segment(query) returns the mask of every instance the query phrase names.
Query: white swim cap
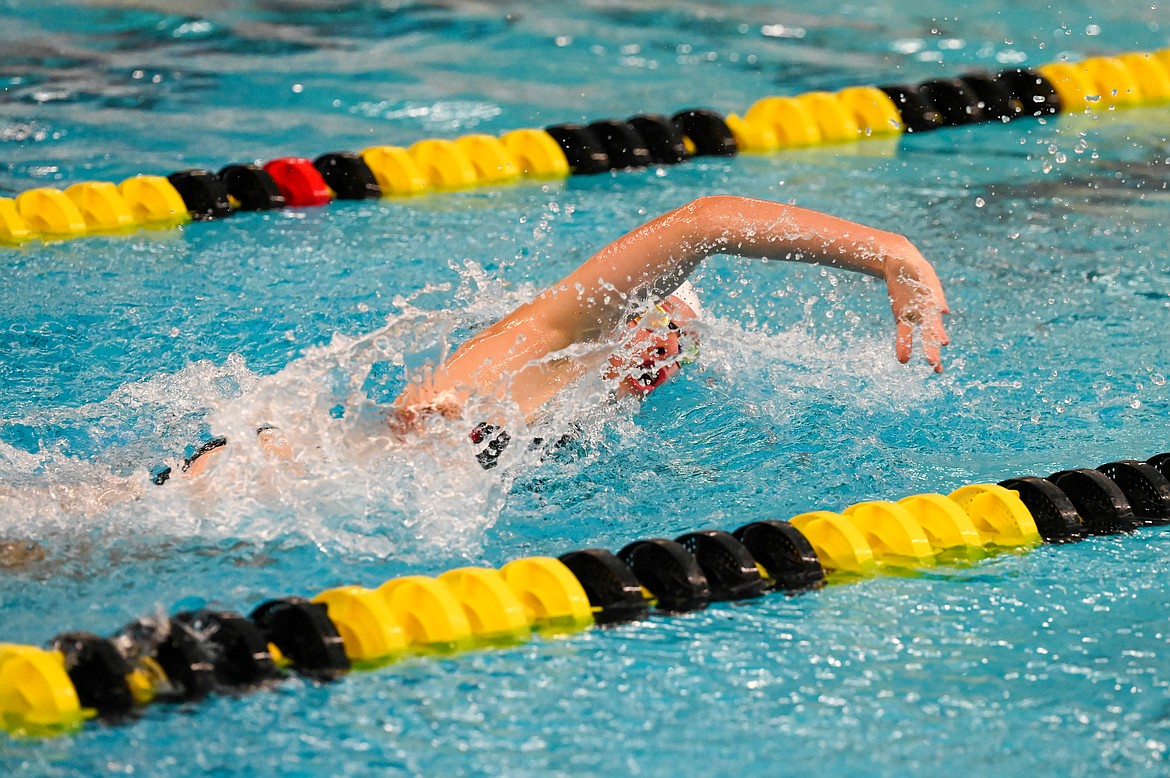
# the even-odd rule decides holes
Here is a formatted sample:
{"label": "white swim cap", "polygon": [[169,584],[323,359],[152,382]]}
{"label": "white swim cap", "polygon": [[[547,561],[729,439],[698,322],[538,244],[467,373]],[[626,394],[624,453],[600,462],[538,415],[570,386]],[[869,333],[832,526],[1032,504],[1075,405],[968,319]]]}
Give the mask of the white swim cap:
{"label": "white swim cap", "polygon": [[692,309],[697,316],[702,316],[704,313],[696,290],[690,282],[685,280],[671,295]]}

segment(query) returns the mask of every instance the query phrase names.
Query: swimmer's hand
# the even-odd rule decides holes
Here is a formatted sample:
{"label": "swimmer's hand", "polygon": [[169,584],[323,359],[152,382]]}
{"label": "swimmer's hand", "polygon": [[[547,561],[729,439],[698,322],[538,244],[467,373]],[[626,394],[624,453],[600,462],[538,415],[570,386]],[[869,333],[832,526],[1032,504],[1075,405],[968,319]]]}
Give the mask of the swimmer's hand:
{"label": "swimmer's hand", "polygon": [[908,241],[905,249],[894,256],[885,257],[883,268],[892,311],[896,321],[896,356],[901,363],[908,363],[912,353],[914,330],[918,329],[926,358],[936,372],[942,372],[941,348],[949,344],[949,339],[943,325],[942,316],[950,312],[939,280],[932,266]]}

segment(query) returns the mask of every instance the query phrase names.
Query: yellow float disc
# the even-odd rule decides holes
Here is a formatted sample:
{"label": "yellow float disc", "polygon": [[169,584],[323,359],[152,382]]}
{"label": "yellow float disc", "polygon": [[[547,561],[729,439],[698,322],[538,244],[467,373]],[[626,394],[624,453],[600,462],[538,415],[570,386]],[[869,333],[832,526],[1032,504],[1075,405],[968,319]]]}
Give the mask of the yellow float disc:
{"label": "yellow float disc", "polygon": [[1068,63],[1052,63],[1038,67],[1037,71],[1052,84],[1061,100],[1062,112],[1067,113],[1083,112],[1087,108],[1098,105],[1100,101],[1096,87],[1082,68]]}
{"label": "yellow float disc", "polygon": [[538,178],[567,177],[570,173],[570,169],[563,151],[558,143],[545,130],[531,129],[520,129],[505,133],[500,140],[513,156],[525,176]]}
{"label": "yellow float disc", "polygon": [[87,713],[81,708],[76,691],[65,669],[63,655],[59,652],[49,652],[33,646],[0,644],[0,722],[6,729],[19,732],[30,731],[35,733],[45,728],[68,727],[80,723]]}
{"label": "yellow float disc", "polygon": [[849,108],[843,104],[834,92],[816,91],[800,95],[795,99],[805,107],[817,126],[823,141],[828,143],[854,141],[861,135],[858,123]]}
{"label": "yellow float disc", "polygon": [[138,222],[115,185],[109,182],[86,182],[73,185],[66,189],[65,193],[78,208],[90,232],[124,231],[136,227]]}
{"label": "yellow float disc", "polygon": [[557,559],[549,557],[531,557],[514,560],[500,569],[501,575],[522,604],[530,624],[540,627],[576,629],[592,625],[594,621],[592,610],[586,594],[580,583],[567,567]]}
{"label": "yellow float disc", "polygon": [[0,243],[19,243],[30,239],[35,236],[33,231],[18,211],[15,201],[10,198],[0,198]]}
{"label": "yellow float disc", "polygon": [[1002,546],[1022,546],[1040,542],[1041,538],[1033,518],[1019,497],[1017,493],[994,484],[977,484],[965,486],[951,493],[948,497],[957,503],[967,514],[975,526],[989,543]]}
{"label": "yellow float disc", "polygon": [[765,153],[777,150],[781,145],[775,129],[768,125],[750,121],[735,114],[730,114],[725,117],[726,124],[733,134],[739,151],[747,153]]}
{"label": "yellow float disc", "polygon": [[896,503],[887,501],[869,501],[852,505],[842,512],[864,535],[878,561],[897,559],[927,565],[933,561],[934,550],[924,530],[907,510]]}
{"label": "yellow float disc", "polygon": [[524,607],[498,571],[486,568],[466,567],[449,571],[439,576],[438,580],[449,588],[463,607],[473,634],[482,640],[519,639],[528,635],[530,627]]}
{"label": "yellow float disc", "polygon": [[458,138],[454,142],[474,166],[478,179],[482,182],[496,183],[511,180],[520,176],[520,170],[514,157],[502,142],[494,136],[483,134],[476,134]]}
{"label": "yellow float disc", "polygon": [[839,100],[852,114],[861,135],[870,136],[899,134],[904,127],[901,115],[893,101],[884,91],[872,86],[860,86],[842,89],[837,94]]}
{"label": "yellow float disc", "polygon": [[410,643],[410,637],[395,618],[383,596],[377,591],[355,586],[345,586],[324,591],[313,598],[313,602],[324,604],[328,615],[340,634],[348,657],[354,662],[369,662],[388,658],[406,650]]}
{"label": "yellow float disc", "polygon": [[22,192],[16,198],[16,206],[20,215],[33,231],[45,237],[54,238],[74,237],[85,234],[87,230],[85,221],[75,204],[61,191],[55,188],[43,187]]}
{"label": "yellow float disc", "polygon": [[1170,99],[1170,71],[1165,63],[1148,53],[1129,53],[1120,55],[1117,59],[1125,65],[1139,86],[1143,102],[1148,103],[1160,102]]}
{"label": "yellow float disc", "polygon": [[373,173],[384,195],[405,195],[418,194],[428,190],[430,183],[406,148],[391,146],[379,146],[366,149],[361,152],[361,156]]}
{"label": "yellow float disc", "polygon": [[453,141],[439,139],[430,139],[417,142],[407,149],[420,170],[433,187],[449,189],[462,188],[474,186],[478,181],[478,176],[474,165]]}
{"label": "yellow float disc", "polygon": [[1170,48],[1164,48],[1150,53],[1150,55],[1156,60],[1170,73]]}
{"label": "yellow float disc", "polygon": [[874,553],[865,537],[850,520],[839,514],[828,511],[813,511],[793,517],[788,521],[805,536],[813,547],[823,568],[849,572],[868,572],[872,570],[875,560]]}
{"label": "yellow float disc", "polygon": [[119,193],[138,223],[161,227],[172,226],[186,222],[190,217],[186,205],[177,191],[167,178],[160,176],[136,176],[122,181],[118,186]]}
{"label": "yellow float disc", "polygon": [[1081,65],[1091,80],[1104,103],[1116,105],[1128,105],[1141,102],[1143,97],[1139,83],[1123,61],[1115,57],[1093,57],[1083,61]]}
{"label": "yellow float disc", "polygon": [[440,650],[455,650],[468,647],[472,638],[470,626],[462,607],[451,591],[444,585],[435,579],[423,576],[408,576],[384,582],[377,590],[386,602],[395,620],[406,632],[412,644],[419,647]]}
{"label": "yellow float disc", "polygon": [[800,101],[791,97],[766,97],[753,104],[744,115],[748,121],[772,127],[775,131],[781,148],[794,147],[818,144],[823,140],[815,119]]}
{"label": "yellow float disc", "polygon": [[959,548],[978,549],[985,545],[984,539],[969,517],[956,502],[943,495],[934,492],[905,497],[898,501],[915,519],[922,528],[935,549],[948,549]]}

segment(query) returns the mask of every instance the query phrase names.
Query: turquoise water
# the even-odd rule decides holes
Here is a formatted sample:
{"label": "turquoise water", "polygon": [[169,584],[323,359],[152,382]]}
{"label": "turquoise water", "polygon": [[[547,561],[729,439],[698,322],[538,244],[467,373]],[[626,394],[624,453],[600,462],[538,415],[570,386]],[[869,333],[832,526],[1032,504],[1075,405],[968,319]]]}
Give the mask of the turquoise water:
{"label": "turquoise water", "polygon": [[[244,611],[270,597],[564,551],[751,521],[1157,453],[1169,449],[1165,345],[1170,317],[1170,263],[1165,252],[1170,108],[1152,107],[730,159],[591,178],[231,218],[177,229],[0,250],[0,536],[34,549],[0,568],[0,640],[41,644],[62,630],[112,631],[137,616],[205,604]],[[141,720],[45,741],[0,739],[0,764],[32,775],[189,774],[708,774],[813,769],[844,774],[936,774],[941,764],[1006,775],[1165,772],[1170,534],[1154,528],[904,577],[872,578],[796,598],[780,597],[451,657],[412,659],[324,686],[293,680],[271,691],[184,707],[151,706]],[[28,188],[375,145],[704,105],[740,113],[761,96],[930,77],[1166,45],[1167,11],[1145,4],[917,3],[910,4],[658,3],[627,10],[609,3],[265,4],[154,4],[0,2],[0,196]],[[805,267],[715,259],[695,279],[709,309],[700,362],[640,408],[592,403],[587,387],[524,437],[580,428],[573,443],[543,459],[515,445],[503,468],[483,473],[453,431],[397,450],[382,445],[378,405],[398,393],[404,374],[556,280],[622,231],[694,197],[721,191],[784,200],[905,233],[937,264],[953,309],[946,373],[896,364],[885,293],[871,281]],[[216,430],[242,442],[259,421],[279,423],[302,453],[299,470],[274,472],[247,442],[226,451],[213,484],[146,485],[147,470]]]}

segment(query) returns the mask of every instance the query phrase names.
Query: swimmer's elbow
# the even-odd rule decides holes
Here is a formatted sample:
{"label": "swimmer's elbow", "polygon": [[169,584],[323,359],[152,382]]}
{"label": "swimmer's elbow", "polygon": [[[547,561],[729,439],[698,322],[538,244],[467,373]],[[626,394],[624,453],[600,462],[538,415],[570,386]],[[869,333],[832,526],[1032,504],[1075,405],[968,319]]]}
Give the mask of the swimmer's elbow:
{"label": "swimmer's elbow", "polygon": [[694,199],[677,210],[676,214],[695,223],[716,223],[724,218],[741,213],[745,202],[745,198],[732,195],[706,195]]}
{"label": "swimmer's elbow", "polygon": [[751,201],[747,198],[733,195],[707,195],[695,199],[673,212],[677,217],[685,223],[690,233],[689,242],[700,249],[703,255],[709,255],[726,251],[732,247],[732,236],[736,234],[736,227],[741,225],[750,208]]}

